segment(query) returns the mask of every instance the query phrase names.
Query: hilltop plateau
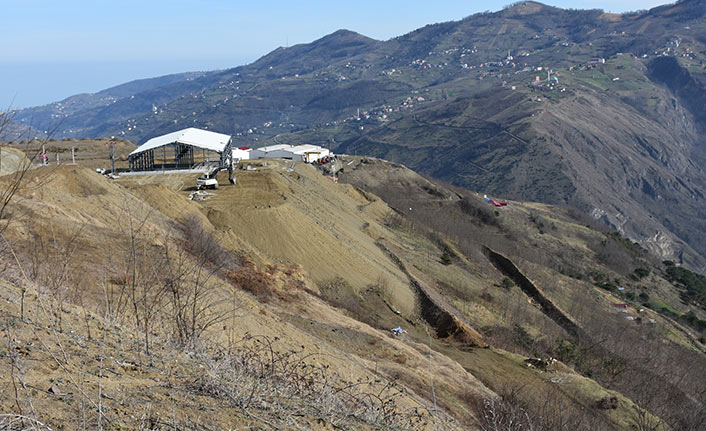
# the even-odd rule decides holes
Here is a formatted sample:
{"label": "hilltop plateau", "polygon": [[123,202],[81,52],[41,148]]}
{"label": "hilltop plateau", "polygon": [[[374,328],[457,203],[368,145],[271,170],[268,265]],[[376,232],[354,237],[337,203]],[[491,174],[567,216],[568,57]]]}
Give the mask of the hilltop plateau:
{"label": "hilltop plateau", "polygon": [[[311,165],[273,160],[251,161],[236,173],[237,182],[191,200],[197,174],[128,175],[112,180],[94,171],[107,141],[83,142],[95,151],[73,165],[64,162],[27,170],[3,212],[0,396],[0,423],[7,427],[197,429],[251,428],[274,429],[488,429],[514,417],[520,424],[548,430],[645,429],[700,429],[705,423],[702,365],[706,362],[706,303],[700,278],[686,269],[660,259],[618,233],[601,227],[574,209],[513,200],[496,209],[477,194],[422,177],[399,164],[361,156],[341,157],[344,170],[336,183]],[[0,178],[3,191],[17,182],[17,172]],[[82,141],[60,141],[64,147],[80,146]],[[397,336],[390,330],[399,326],[406,331]]]}

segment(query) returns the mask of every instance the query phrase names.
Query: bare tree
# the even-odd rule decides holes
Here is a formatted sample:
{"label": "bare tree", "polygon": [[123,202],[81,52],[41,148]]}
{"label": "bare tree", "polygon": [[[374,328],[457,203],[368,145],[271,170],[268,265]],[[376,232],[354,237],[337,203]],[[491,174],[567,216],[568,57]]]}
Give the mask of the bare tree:
{"label": "bare tree", "polygon": [[662,431],[668,429],[664,423],[660,418],[637,406],[633,406],[631,413],[632,424],[637,431]]}
{"label": "bare tree", "polygon": [[39,234],[34,234],[26,253],[29,264],[27,271],[27,275],[43,292],[47,292],[56,303],[53,308],[54,322],[55,327],[60,331],[62,330],[62,310],[63,304],[71,293],[75,293],[74,285],[78,283],[83,274],[80,268],[81,262],[73,258],[78,249],[80,239],[83,229],[82,225],[65,237],[61,233],[57,233],[51,224],[48,229],[51,235]]}
{"label": "bare tree", "polygon": [[178,242],[173,238],[168,238],[163,245],[163,255],[161,267],[164,271],[163,282],[170,299],[170,314],[169,318],[174,326],[174,334],[177,341],[183,345],[197,339],[210,327],[227,319],[238,307],[228,305],[227,298],[234,293],[225,291],[226,284],[218,278],[218,273],[227,266],[235,264],[232,256],[222,248],[216,239],[206,231],[198,220],[192,217],[185,220],[181,226],[183,237],[182,247],[174,246]]}
{"label": "bare tree", "polygon": [[477,401],[476,409],[480,428],[484,431],[523,431],[528,430],[532,431],[536,429],[530,413],[522,404],[519,399],[518,389],[514,389],[499,397],[488,398]]}
{"label": "bare tree", "polygon": [[[23,184],[26,176],[28,172],[33,166],[40,154],[40,145],[33,149],[29,148],[25,151],[25,158],[20,158],[15,170],[4,179],[0,184],[0,238],[2,238],[2,242],[0,242],[0,253],[10,252],[16,261],[16,257],[4,234],[11,222],[11,218],[9,210],[10,204]],[[9,106],[6,111],[0,111],[0,157],[2,154],[2,149],[7,130],[12,120],[14,115]],[[26,291],[26,286],[21,283],[21,320],[24,320],[24,307]],[[52,134],[56,132],[58,125],[47,134],[47,136],[40,142],[45,143]]]}
{"label": "bare tree", "polygon": [[141,214],[135,214],[126,196],[124,196],[123,210],[126,220],[125,232],[126,236],[122,252],[122,265],[118,289],[118,308],[129,302],[131,306],[136,329],[143,333],[143,346],[145,353],[149,355],[150,337],[158,310],[166,291],[157,281],[157,274],[158,270],[153,263],[155,255],[151,241],[147,238],[142,233],[152,214],[152,210],[148,209]]}

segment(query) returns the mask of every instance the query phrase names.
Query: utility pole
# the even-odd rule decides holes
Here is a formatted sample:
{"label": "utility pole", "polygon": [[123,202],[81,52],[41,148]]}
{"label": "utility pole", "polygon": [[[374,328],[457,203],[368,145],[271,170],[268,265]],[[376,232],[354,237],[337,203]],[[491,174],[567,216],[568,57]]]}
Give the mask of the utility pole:
{"label": "utility pole", "polygon": [[75,162],[75,147],[72,147],[72,163],[73,165],[77,164]]}
{"label": "utility pole", "polygon": [[115,156],[114,152],[115,146],[114,140],[111,140],[109,145],[110,149],[111,172],[112,175],[115,175]]}

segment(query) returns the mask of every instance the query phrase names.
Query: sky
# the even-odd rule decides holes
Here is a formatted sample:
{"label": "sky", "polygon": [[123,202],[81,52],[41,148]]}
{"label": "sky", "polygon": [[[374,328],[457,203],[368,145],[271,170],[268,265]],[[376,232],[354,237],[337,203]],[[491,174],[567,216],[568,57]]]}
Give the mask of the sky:
{"label": "sky", "polygon": [[[460,1],[398,0],[307,1],[261,0],[257,1],[191,0],[0,0],[0,110],[28,107],[60,100],[74,94],[95,92],[132,80],[182,72],[222,69],[250,63],[278,47],[310,42],[342,28],[349,29],[379,40],[387,40],[428,24],[460,19],[478,12],[500,10],[513,0]],[[620,12],[648,9],[672,0],[547,0],[543,3],[564,8],[601,9],[611,12]]]}

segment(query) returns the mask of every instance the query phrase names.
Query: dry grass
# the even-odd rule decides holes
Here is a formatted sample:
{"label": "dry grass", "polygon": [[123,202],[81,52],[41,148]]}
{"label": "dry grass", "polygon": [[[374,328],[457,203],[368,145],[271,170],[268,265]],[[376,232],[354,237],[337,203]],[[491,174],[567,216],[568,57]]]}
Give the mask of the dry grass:
{"label": "dry grass", "polygon": [[[306,288],[316,288],[304,268],[283,262],[266,264],[240,258],[240,250],[200,247],[200,238],[213,237],[227,248],[232,233],[214,227],[203,214],[209,210],[187,201],[177,186],[140,186],[131,179],[124,182],[130,190],[81,167],[60,167],[49,172],[41,169],[32,172],[14,209],[16,215],[9,236],[16,245],[27,244],[30,238],[54,238],[57,245],[47,249],[51,259],[65,257],[82,263],[81,269],[73,268],[74,273],[83,275],[81,299],[85,308],[76,307],[70,298],[61,299],[44,288],[41,292],[53,313],[49,313],[40,325],[57,332],[61,345],[77,342],[85,345],[88,353],[65,348],[64,368],[58,366],[49,374],[43,365],[52,365],[46,350],[32,350],[31,357],[42,364],[42,372],[21,372],[33,386],[45,389],[51,386],[43,378],[47,376],[60,382],[69,374],[79,387],[91,395],[77,400],[75,391],[67,405],[47,394],[47,403],[36,402],[37,392],[24,397],[33,402],[43,420],[49,411],[60,422],[75,420],[76,427],[97,427],[99,415],[91,415],[90,399],[97,404],[96,395],[100,387],[107,399],[105,417],[135,428],[153,426],[196,426],[199,409],[213,411],[225,401],[202,394],[187,402],[189,384],[183,380],[188,372],[207,365],[206,358],[214,359],[213,352],[200,351],[198,359],[178,353],[166,340],[174,340],[168,307],[155,313],[151,326],[136,324],[130,307],[122,306],[117,314],[114,299],[122,287],[132,284],[134,277],[122,269],[130,250],[130,232],[134,229],[140,250],[144,250],[145,261],[160,262],[168,256],[177,258],[180,246],[187,252],[182,258],[189,262],[203,256],[206,269],[225,261],[223,254],[237,253],[239,266],[224,273],[222,282],[237,289],[219,287],[214,291],[234,296],[212,308],[215,313],[232,303],[239,309],[229,317],[203,337],[224,346],[247,333],[276,333],[281,337],[279,346],[298,346],[297,351],[316,359],[314,365],[330,371],[341,382],[367,382],[353,387],[366,390],[338,394],[337,408],[344,408],[330,420],[358,423],[364,430],[366,421],[373,425],[419,417],[413,410],[424,406],[417,397],[392,391],[389,381],[373,372],[374,364],[341,356],[337,348],[280,322],[276,315],[280,307],[291,307],[292,302],[306,303]],[[324,429],[330,421],[324,417],[322,424],[310,405],[314,393],[288,405],[300,425]],[[232,406],[217,415],[219,423],[268,423],[271,419],[264,410],[252,417],[237,406]],[[360,201],[352,200],[345,190],[334,203],[356,217],[349,223],[358,227],[364,219],[375,225],[375,218],[358,215]],[[123,375],[119,364],[128,364],[123,378],[111,377],[112,381],[95,380],[95,375],[112,375],[111,371],[100,373],[101,366]],[[75,250],[69,256],[60,251],[79,227]],[[365,256],[366,261],[394,274],[394,265]],[[33,336],[24,328],[11,338],[28,342]],[[91,309],[110,313],[110,326],[92,313]],[[163,270],[143,280],[169,280],[168,272]],[[373,243],[371,238],[357,230],[352,241]],[[145,355],[144,332],[150,332],[150,355]],[[284,399],[296,398],[296,392],[288,392],[286,385],[281,388]],[[321,204],[307,196],[306,206],[315,209]],[[156,307],[169,296],[152,296]],[[104,282],[111,306],[107,306],[101,288]],[[376,283],[381,274],[371,275],[366,271],[363,275]],[[400,363],[405,356],[398,354],[388,360]],[[176,417],[169,417],[174,405],[180,406]],[[2,394],[13,394],[12,388],[2,387]],[[116,323],[123,329],[104,331]],[[326,214],[319,214],[314,220],[322,223]],[[333,233],[334,225],[318,228]],[[176,369],[166,365],[174,361],[181,363]],[[33,248],[23,248],[29,260]],[[13,411],[12,405],[3,405],[3,411]],[[147,311],[149,301],[137,305]],[[267,253],[253,256],[262,262]],[[35,298],[27,296],[28,310]],[[53,274],[47,267],[37,273]],[[101,335],[106,333],[106,344],[102,346]],[[182,392],[172,390],[181,382]],[[198,229],[187,227],[199,221]],[[7,266],[5,276],[15,271]],[[270,300],[264,309],[261,300]],[[10,319],[18,319],[15,309]],[[171,378],[157,377],[164,372]],[[140,403],[146,403],[143,408],[134,408]],[[392,414],[390,408],[402,409]],[[341,241],[333,235],[331,241]],[[165,254],[167,244],[171,251]]]}
{"label": "dry grass", "polygon": [[[457,344],[452,340],[434,341],[430,368],[426,329],[408,277],[374,244],[381,236],[396,249],[414,272],[478,327],[521,326],[537,342],[527,349],[509,338],[505,347],[522,354],[554,342],[557,334],[544,315],[515,288],[499,289],[501,276],[455,235],[431,236],[400,216],[397,224],[384,225],[390,210],[378,197],[350,186],[330,182],[306,165],[287,171],[288,165],[272,162],[255,172],[240,172],[237,186],[220,188],[210,201],[192,202],[186,199],[191,176],[166,175],[108,180],[82,167],[33,170],[20,194],[8,239],[29,253],[32,238],[42,238],[48,254],[74,256],[81,264],[71,270],[83,276],[80,284],[62,281],[74,295],[54,294],[49,282],[38,277],[50,312],[40,320],[32,316],[33,330],[60,340],[61,347],[35,349],[38,337],[18,317],[18,293],[8,296],[9,311],[5,324],[13,338],[30,347],[29,360],[7,369],[27,376],[25,382],[46,391],[45,376],[66,381],[68,374],[90,397],[73,392],[70,404],[48,394],[19,386],[21,412],[26,414],[30,399],[38,412],[58,412],[57,419],[95,427],[100,416],[90,405],[103,399],[107,418],[134,427],[204,427],[202,417],[244,426],[322,428],[333,426],[431,429],[443,415],[449,428],[457,426],[447,413],[467,429],[476,426],[474,411],[465,400],[470,394],[483,401],[495,397],[486,384],[499,393],[514,380],[539,388],[552,387],[547,377],[561,377],[562,402],[585,407],[607,394],[599,385],[566,369],[547,375],[527,368],[521,357]],[[226,316],[195,337],[175,337],[168,307],[156,312],[151,325],[134,324],[131,308],[106,320],[103,281],[109,293],[134,280],[128,273],[105,268],[123,268],[129,246],[128,221],[136,222],[139,244],[154,263],[180,256],[192,269],[205,268],[208,280],[203,286],[216,296],[196,302],[209,305],[211,316]],[[559,235],[570,234],[571,223],[562,217],[546,215],[544,207],[502,214],[501,224],[528,223],[529,214],[558,225],[557,233],[538,234],[536,226],[521,224],[550,252],[559,248]],[[145,268],[157,286],[193,285],[194,275],[175,278],[154,266]],[[552,279],[552,270],[542,265],[546,258],[517,261],[539,282]],[[559,277],[559,284],[546,290],[561,306],[570,302],[570,278]],[[339,277],[348,286],[337,293],[346,313],[321,300],[333,297],[325,285]],[[626,424],[628,400],[604,419],[603,424]],[[0,389],[10,402],[1,405],[5,411],[19,413],[12,386]],[[386,329],[400,325],[410,331],[406,337],[391,337]],[[142,339],[147,331],[152,339],[149,357],[145,355]],[[499,236],[482,230],[474,241],[488,241]],[[22,279],[9,264],[5,278]],[[453,204],[453,196],[424,195]],[[445,251],[453,255],[450,266],[440,262]],[[64,362],[53,367],[50,351]],[[69,239],[78,231],[75,249]],[[585,232],[573,236],[579,245]],[[96,398],[99,387],[108,398]],[[27,297],[29,310],[36,297]],[[435,397],[440,411],[431,408]]]}
{"label": "dry grass", "polygon": [[285,426],[302,427],[300,417],[315,417],[339,427],[367,425],[374,428],[391,429],[419,429],[429,419],[428,414],[422,414],[416,409],[405,410],[399,407],[398,401],[403,395],[403,389],[393,383],[386,383],[372,379],[349,381],[343,378],[318,361],[316,355],[310,355],[302,350],[281,351],[276,339],[248,336],[226,350],[197,356],[206,366],[205,372],[196,376],[188,388],[197,393],[211,396],[241,409],[249,415],[267,415],[268,421]]}

